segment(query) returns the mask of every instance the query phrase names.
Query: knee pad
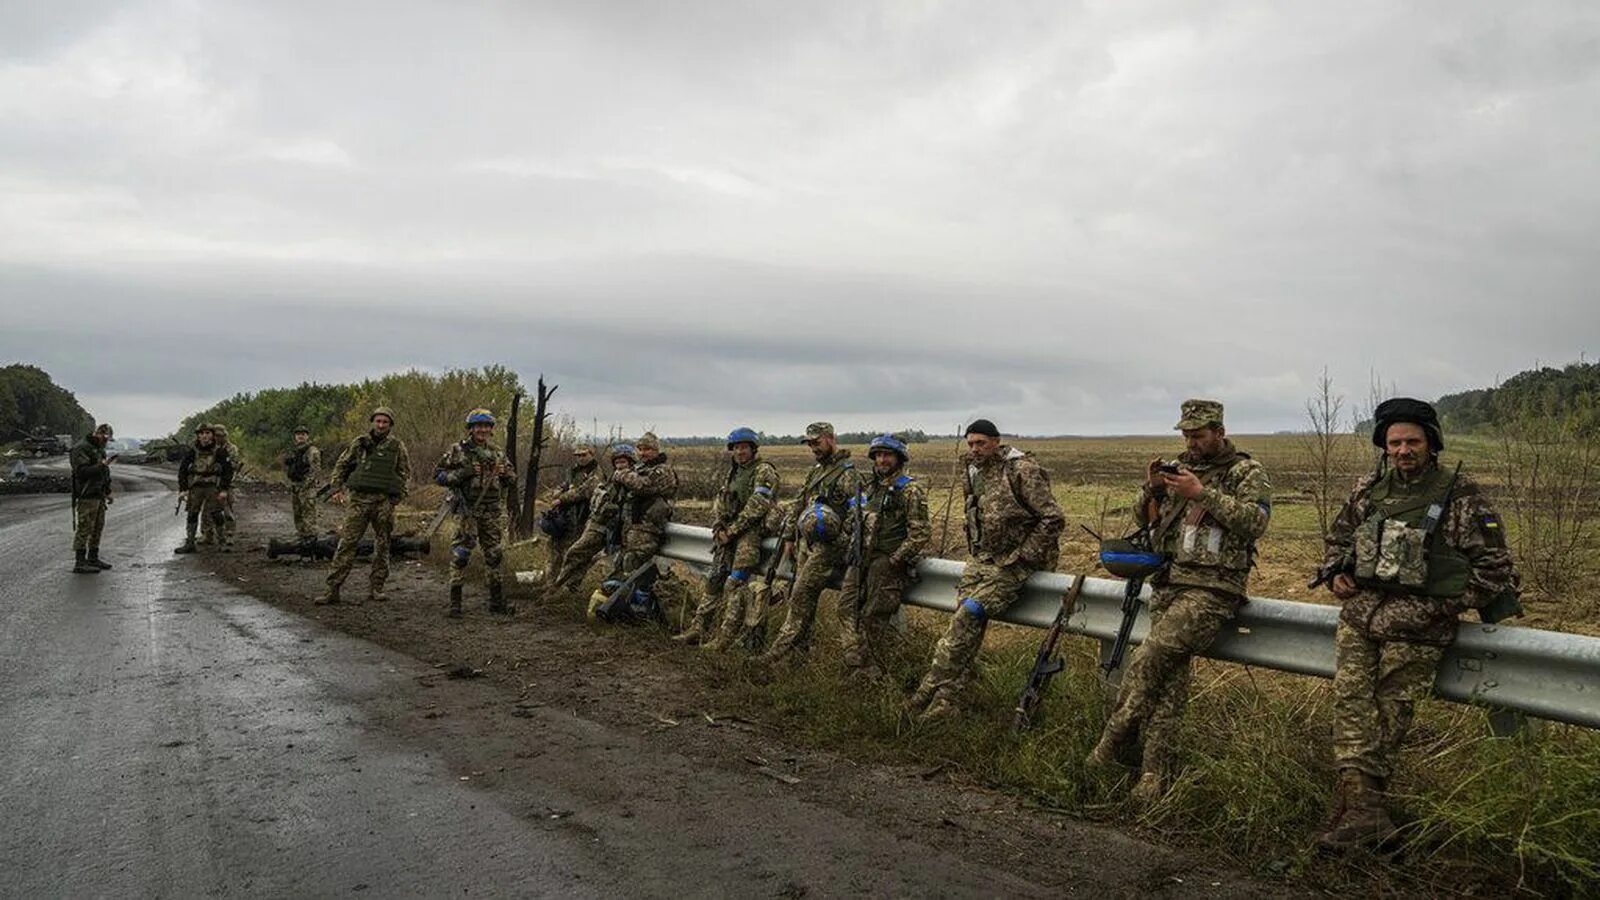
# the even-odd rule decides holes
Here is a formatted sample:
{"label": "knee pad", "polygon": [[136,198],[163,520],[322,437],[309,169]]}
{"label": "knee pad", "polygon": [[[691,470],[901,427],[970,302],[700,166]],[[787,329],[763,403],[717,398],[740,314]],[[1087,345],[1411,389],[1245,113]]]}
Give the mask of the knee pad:
{"label": "knee pad", "polygon": [[746,584],[750,578],[750,574],[747,570],[739,569],[731,571],[727,578],[727,586],[736,590]]}
{"label": "knee pad", "polygon": [[986,622],[988,614],[980,602],[973,598],[969,597],[961,600],[956,612],[957,616],[964,616],[972,620],[977,624],[982,624]]}
{"label": "knee pad", "polygon": [[452,548],[452,555],[451,564],[456,568],[466,568],[469,562],[471,551],[471,547],[461,546],[456,546]]}
{"label": "knee pad", "polygon": [[486,565],[492,568],[499,566],[502,558],[502,552],[497,548],[484,551],[484,560]]}

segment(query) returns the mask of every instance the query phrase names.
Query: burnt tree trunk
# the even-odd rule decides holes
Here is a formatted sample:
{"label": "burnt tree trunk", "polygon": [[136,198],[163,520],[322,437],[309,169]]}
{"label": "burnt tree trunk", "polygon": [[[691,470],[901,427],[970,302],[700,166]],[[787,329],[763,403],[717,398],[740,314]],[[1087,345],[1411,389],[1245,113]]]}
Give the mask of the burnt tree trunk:
{"label": "burnt tree trunk", "polygon": [[[522,394],[517,392],[513,398],[508,415],[505,450],[512,474],[520,475],[517,464],[518,454],[518,420]],[[520,494],[516,491],[508,491],[506,495],[507,520],[511,538],[515,540],[524,536],[520,529]]]}
{"label": "burnt tree trunk", "polygon": [[533,530],[534,513],[541,460],[545,439],[545,429],[548,401],[559,386],[551,386],[547,388],[541,375],[538,380],[526,477],[524,481],[522,505],[519,512],[518,529],[519,534],[531,534]]}

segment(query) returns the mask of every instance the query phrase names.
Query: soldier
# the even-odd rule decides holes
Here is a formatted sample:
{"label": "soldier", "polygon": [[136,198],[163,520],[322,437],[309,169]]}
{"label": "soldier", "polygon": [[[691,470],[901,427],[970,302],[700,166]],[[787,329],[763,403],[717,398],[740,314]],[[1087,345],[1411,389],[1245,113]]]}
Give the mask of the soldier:
{"label": "soldier", "polygon": [[[220,496],[219,503],[221,512],[220,527],[214,527],[212,518],[203,518],[201,524],[201,543],[206,544],[220,545],[224,552],[234,552],[237,527],[237,519],[234,512],[233,492],[229,490]],[[232,463],[234,478],[241,474],[245,465],[242,450],[230,440],[226,426],[221,423],[213,423],[212,427],[216,442],[228,456]]]}
{"label": "soldier", "polygon": [[857,499],[852,498],[845,528],[850,564],[845,574],[838,607],[842,658],[846,666],[872,679],[882,675],[881,665],[898,633],[897,623],[902,595],[932,534],[924,486],[903,471],[911,458],[905,443],[887,433],[872,440],[867,453],[873,465],[873,476]]}
{"label": "soldier", "polygon": [[108,465],[115,457],[107,457],[105,446],[113,436],[112,425],[100,424],[71,450],[69,455],[74,513],[74,534],[73,545],[75,564],[72,571],[77,574],[96,574],[113,566],[99,559],[99,547],[104,525],[106,507],[112,502],[112,482]]}
{"label": "soldier", "polygon": [[936,646],[930,669],[902,709],[926,724],[954,714],[961,695],[974,676],[972,671],[989,619],[1013,604],[1026,580],[1033,572],[1051,568],[1057,560],[1064,517],[1051,492],[1048,474],[1030,455],[1001,442],[998,429],[990,420],[978,419],[967,428],[964,478],[965,526],[969,556],[958,590],[959,604],[947,630]]}
{"label": "soldier", "polygon": [[350,506],[339,532],[339,540],[323,594],[314,601],[317,605],[339,604],[341,587],[353,567],[359,543],[369,525],[374,533],[368,599],[375,602],[387,601],[383,589],[388,575],[391,537],[393,529],[395,506],[409,491],[410,464],[407,449],[401,440],[392,434],[393,411],[380,405],[369,417],[369,431],[353,439],[338,457],[330,477],[331,500],[336,503],[344,502],[346,490],[350,491]]}
{"label": "soldier", "polygon": [[216,441],[214,425],[202,423],[195,428],[196,440],[186,451],[180,463],[178,472],[179,490],[185,493],[184,502],[187,508],[185,541],[173,552],[186,554],[196,552],[196,531],[202,519],[210,523],[214,532],[222,529],[223,505],[230,490],[234,471],[234,461],[224,447]]}
{"label": "soldier", "polygon": [[1095,767],[1112,766],[1123,749],[1142,733],[1144,744],[1141,774],[1131,793],[1136,804],[1148,807],[1164,795],[1175,772],[1176,740],[1189,689],[1192,657],[1206,649],[1244,602],[1256,542],[1269,526],[1272,491],[1265,468],[1227,439],[1221,402],[1193,399],[1184,402],[1176,429],[1182,432],[1187,447],[1174,467],[1157,458],[1147,465],[1147,478],[1134,511],[1140,526],[1151,529],[1151,546],[1170,562],[1151,580],[1153,595],[1148,606],[1151,631],[1135,652],[1123,678],[1116,704],[1087,763]]}
{"label": "soldier", "polygon": [[321,479],[321,463],[320,450],[310,442],[310,430],[304,425],[297,425],[293,432],[294,447],[282,456],[281,460],[289,482],[293,520],[298,537],[311,540],[317,536],[318,514],[316,503],[316,486]]}
{"label": "soldier", "polygon": [[574,459],[567,482],[559,491],[540,521],[540,527],[549,537],[548,559],[544,581],[547,586],[554,586],[566,553],[583,531],[590,514],[590,503],[602,481],[593,449],[588,446],[579,446],[573,451]]}
{"label": "soldier", "polygon": [[514,610],[504,601],[502,579],[502,535],[501,516],[504,492],[514,489],[516,476],[504,452],[490,443],[496,421],[488,410],[479,408],[470,412],[466,419],[468,438],[451,446],[436,466],[435,482],[455,492],[456,533],[452,542],[448,617],[462,617],[462,597],[466,571],[474,545],[481,547],[489,596],[488,610],[493,614],[510,615]]}
{"label": "soldier", "polygon": [[803,440],[816,460],[794,501],[793,517],[784,539],[794,553],[795,577],[789,595],[787,614],[770,648],[760,657],[763,663],[774,663],[808,651],[820,594],[844,568],[843,524],[848,507],[862,483],[847,449],[838,447],[833,426],[825,421],[808,425]]}
{"label": "soldier", "polygon": [[1330,589],[1343,604],[1335,640],[1333,759],[1338,770],[1332,813],[1316,844],[1329,853],[1383,843],[1395,830],[1386,807],[1387,789],[1418,700],[1429,692],[1445,647],[1455,640],[1460,612],[1476,608],[1485,621],[1497,621],[1499,607],[1515,608],[1519,584],[1499,518],[1472,478],[1440,466],[1437,455],[1444,447],[1438,416],[1429,403],[1396,397],[1377,406],[1372,440],[1385,454],[1378,471],[1361,479],[1328,531],[1324,568],[1318,582],[1331,578]]}
{"label": "soldier", "polygon": [[[559,591],[573,590],[580,583],[599,553],[615,551],[620,547],[623,535],[623,513],[627,503],[627,488],[609,477],[600,482],[590,503],[590,514],[583,532],[567,551],[554,586]],[[632,444],[614,444],[609,453],[612,472],[630,470],[638,463],[638,450]]]}
{"label": "soldier", "polygon": [[754,604],[749,583],[760,560],[764,521],[773,507],[780,482],[776,467],[758,458],[759,438],[754,430],[742,426],[729,433],[726,444],[730,457],[728,474],[713,501],[712,516],[713,540],[712,562],[702,598],[685,630],[673,639],[687,643],[704,642],[704,649],[721,650],[736,641],[751,649],[759,645],[761,621],[765,611]]}
{"label": "soldier", "polygon": [[[624,580],[654,559],[664,537],[666,525],[672,520],[673,503],[678,487],[678,476],[668,461],[655,434],[646,431],[635,444],[640,461],[636,467],[614,469],[610,479],[626,491],[626,502],[622,510],[622,531],[620,554],[611,577]],[[656,577],[648,571],[634,587],[649,597]],[[608,597],[603,589],[591,597],[589,607],[591,618]]]}

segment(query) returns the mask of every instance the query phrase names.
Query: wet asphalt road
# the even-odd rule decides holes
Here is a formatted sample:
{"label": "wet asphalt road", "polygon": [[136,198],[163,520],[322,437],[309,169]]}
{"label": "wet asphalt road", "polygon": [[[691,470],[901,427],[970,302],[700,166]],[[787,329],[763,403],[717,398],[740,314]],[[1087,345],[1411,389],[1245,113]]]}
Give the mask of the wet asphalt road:
{"label": "wet asphalt road", "polygon": [[[110,510],[102,554],[116,568],[95,577],[70,575],[70,515],[62,495],[0,498],[0,896],[479,896],[1036,895],[1043,886],[942,855],[936,847],[902,840],[838,811],[771,796],[773,788],[668,754],[652,756],[643,740],[552,709],[509,721],[474,682],[424,681],[439,674],[427,665],[251,599],[206,573],[204,559],[177,559],[169,552],[182,535],[169,490],[124,468],[124,490]],[[461,711],[445,719],[418,710],[441,706]]]}

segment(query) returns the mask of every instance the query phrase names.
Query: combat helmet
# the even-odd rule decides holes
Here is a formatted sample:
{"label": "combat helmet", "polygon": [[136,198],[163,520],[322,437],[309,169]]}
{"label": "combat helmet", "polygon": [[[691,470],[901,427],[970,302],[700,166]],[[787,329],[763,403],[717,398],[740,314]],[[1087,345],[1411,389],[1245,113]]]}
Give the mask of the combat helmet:
{"label": "combat helmet", "polygon": [[869,445],[867,453],[869,460],[875,452],[884,450],[896,453],[903,464],[910,461],[909,449],[905,443],[892,434],[882,434],[872,440]]}
{"label": "combat helmet", "polygon": [[465,422],[468,429],[477,424],[486,424],[492,426],[496,426],[496,420],[492,413],[488,410],[483,408],[478,408],[471,411],[467,416]]}
{"label": "combat helmet", "polygon": [[799,533],[810,543],[829,543],[841,533],[842,522],[837,512],[831,507],[817,500],[807,508],[800,518]]}
{"label": "combat helmet", "polygon": [[752,428],[740,426],[729,432],[726,443],[729,450],[739,443],[748,443],[759,449],[760,443],[758,435]]}
{"label": "combat helmet", "polygon": [[628,443],[620,443],[612,446],[609,456],[613,462],[620,457],[625,457],[637,465],[639,460],[639,456],[635,446]]}
{"label": "combat helmet", "polygon": [[1431,450],[1435,453],[1442,451],[1444,446],[1439,418],[1435,408],[1429,403],[1411,398],[1400,397],[1386,400],[1378,405],[1374,412],[1373,444],[1382,450],[1386,445],[1386,434],[1389,426],[1402,422],[1415,424],[1423,428]]}

